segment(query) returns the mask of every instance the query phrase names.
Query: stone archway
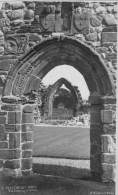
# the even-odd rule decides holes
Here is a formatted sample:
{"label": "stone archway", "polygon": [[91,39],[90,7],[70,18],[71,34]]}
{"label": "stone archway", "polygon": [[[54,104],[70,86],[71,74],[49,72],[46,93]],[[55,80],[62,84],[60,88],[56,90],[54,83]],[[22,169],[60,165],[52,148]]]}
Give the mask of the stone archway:
{"label": "stone archway", "polygon": [[[91,172],[95,177],[99,178],[103,181],[109,181],[114,180],[115,152],[115,106],[115,88],[113,84],[113,81],[104,63],[98,54],[88,46],[75,38],[73,38],[66,36],[56,36],[54,37],[48,38],[43,41],[32,49],[32,50],[22,57],[11,69],[8,74],[3,94],[2,102],[3,100],[2,111],[3,117],[2,124],[5,133],[7,127],[8,131],[12,131],[14,141],[19,140],[19,145],[13,146],[11,150],[9,147],[5,146],[3,147],[3,155],[1,152],[1,158],[4,162],[3,165],[4,171],[8,169],[14,171],[16,175],[21,174],[30,174],[32,167],[31,156],[27,151],[31,150],[31,144],[28,143],[32,141],[31,135],[33,130],[30,126],[33,122],[26,119],[29,118],[29,114],[23,114],[23,103],[22,96],[24,92],[28,87],[30,82],[34,79],[41,79],[54,67],[60,65],[67,64],[72,66],[76,68],[84,77],[90,91],[91,113],[90,139],[91,145],[91,155],[90,160]],[[11,142],[10,133],[8,133],[7,141],[6,141],[9,146]],[[25,130],[24,134],[22,125],[24,119],[26,127]],[[19,138],[15,135],[17,130],[19,133]],[[19,160],[17,167],[15,159]],[[27,112],[30,112],[31,103]],[[25,116],[25,119],[21,118]],[[5,168],[7,163],[7,169]],[[26,145],[23,147],[24,143]],[[11,161],[8,159],[11,158]],[[6,151],[5,147],[7,147]],[[24,156],[24,152],[26,155]]]}
{"label": "stone archway", "polygon": [[67,79],[61,78],[57,80],[53,85],[49,93],[47,98],[47,102],[46,105],[47,103],[48,113],[48,117],[51,117],[52,115],[53,104],[54,96],[55,94],[58,90],[63,84],[70,90],[73,97],[74,105],[74,110],[75,110],[74,114],[75,114],[77,106],[78,106],[79,102],[79,97],[76,90],[75,89],[73,85],[72,87],[72,85]]}

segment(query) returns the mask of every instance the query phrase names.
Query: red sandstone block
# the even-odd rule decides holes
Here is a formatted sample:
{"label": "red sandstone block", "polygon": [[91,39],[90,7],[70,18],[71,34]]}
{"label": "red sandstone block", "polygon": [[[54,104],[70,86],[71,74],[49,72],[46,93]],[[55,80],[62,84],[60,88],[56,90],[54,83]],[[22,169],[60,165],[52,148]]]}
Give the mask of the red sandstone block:
{"label": "red sandstone block", "polygon": [[15,63],[16,59],[1,59],[0,62],[0,70],[4,71],[8,71],[10,66],[10,64],[11,64]]}
{"label": "red sandstone block", "polygon": [[9,150],[7,149],[3,150],[5,149],[0,149],[0,159],[9,159]]}
{"label": "red sandstone block", "polygon": [[105,104],[116,104],[116,98],[111,96],[104,96],[106,97],[102,98],[102,103]]}
{"label": "red sandstone block", "polygon": [[2,95],[3,91],[3,87],[0,86],[0,95]]}
{"label": "red sandstone block", "polygon": [[21,127],[21,126],[17,124],[11,125],[9,124],[5,124],[5,128],[6,132],[19,132]]}
{"label": "red sandstone block", "polygon": [[0,160],[0,168],[4,167],[3,166],[3,160]]}
{"label": "red sandstone block", "polygon": [[8,148],[8,142],[2,141],[0,143],[0,149],[3,148]]}
{"label": "red sandstone block", "polygon": [[23,113],[22,118],[22,122],[25,123],[33,123],[34,122],[33,120],[33,116],[30,112],[30,115],[29,113],[25,114],[27,113]]}
{"label": "red sandstone block", "polygon": [[24,107],[23,110],[24,113],[32,113],[33,111],[33,107],[29,105],[28,105]]}
{"label": "red sandstone block", "polygon": [[20,124],[21,122],[21,112],[8,112],[8,124]]}
{"label": "red sandstone block", "polygon": [[0,116],[0,124],[5,124],[6,122],[6,117]]}
{"label": "red sandstone block", "polygon": [[28,132],[26,133],[22,133],[22,142],[31,141],[33,140],[33,137],[32,132]]}
{"label": "red sandstone block", "polygon": [[107,123],[108,124],[113,122],[113,112],[110,110],[102,110],[101,113],[101,119],[103,123]]}
{"label": "red sandstone block", "polygon": [[100,111],[95,111],[97,112],[93,111],[95,112],[91,112],[91,124],[100,123],[101,121]]}
{"label": "red sandstone block", "polygon": [[28,150],[32,149],[33,145],[33,143],[31,142],[26,142],[28,143],[23,143],[22,146],[22,150]]}
{"label": "red sandstone block", "polygon": [[19,159],[20,157],[20,153],[22,152],[18,149],[14,150],[9,150],[9,158],[7,159]]}
{"label": "red sandstone block", "polygon": [[32,170],[30,168],[29,170],[25,170],[25,172],[23,169],[22,174],[23,176],[27,176],[32,175]]}
{"label": "red sandstone block", "polygon": [[101,149],[103,150],[100,150],[104,153],[114,153],[116,148],[114,140],[112,136],[110,135],[101,135]]}
{"label": "red sandstone block", "polygon": [[23,124],[22,127],[22,132],[33,131],[34,129],[34,125],[32,124]]}
{"label": "red sandstone block", "polygon": [[32,157],[32,150],[27,151],[29,150],[24,150],[26,151],[22,151],[22,158],[28,158]]}
{"label": "red sandstone block", "polygon": [[7,134],[5,133],[5,129],[4,125],[0,125],[0,141],[5,141],[7,137]]}
{"label": "red sandstone block", "polygon": [[116,132],[116,126],[113,124],[104,124],[103,127],[103,133],[108,134],[115,134]]}
{"label": "red sandstone block", "polygon": [[28,158],[30,159],[23,159],[21,160],[21,164],[22,170],[29,169],[33,168],[32,167],[32,158]]}
{"label": "red sandstone block", "polygon": [[115,160],[116,162],[115,158],[115,154],[101,154],[101,161],[102,163],[115,164]]}
{"label": "red sandstone block", "polygon": [[9,133],[9,148],[11,149],[15,148],[13,149],[17,148],[20,148],[20,133]]}
{"label": "red sandstone block", "polygon": [[5,149],[1,149],[0,152],[0,159],[19,159],[20,157],[20,150],[13,150]]}
{"label": "red sandstone block", "polygon": [[93,144],[95,145],[91,145],[91,155],[96,155],[101,154],[101,146],[96,144],[97,145]]}
{"label": "red sandstone block", "polygon": [[4,104],[1,106],[1,110],[12,111],[19,111],[20,109],[20,105],[10,104]]}
{"label": "red sandstone block", "polygon": [[3,96],[1,99],[3,103],[12,104],[18,104],[18,103],[20,99],[19,97],[13,96]]}
{"label": "red sandstone block", "polygon": [[7,114],[7,112],[0,112],[0,116],[3,116]]}
{"label": "red sandstone block", "polygon": [[105,182],[109,182],[114,181],[115,173],[115,166],[110,164],[102,163],[102,181]]}
{"label": "red sandstone block", "polygon": [[90,167],[92,172],[98,174],[98,173],[101,174],[101,154],[94,154],[96,155],[91,155],[90,158]]}
{"label": "red sandstone block", "polygon": [[7,160],[6,162],[5,160],[4,167],[5,168],[16,169],[20,168],[20,160]]}

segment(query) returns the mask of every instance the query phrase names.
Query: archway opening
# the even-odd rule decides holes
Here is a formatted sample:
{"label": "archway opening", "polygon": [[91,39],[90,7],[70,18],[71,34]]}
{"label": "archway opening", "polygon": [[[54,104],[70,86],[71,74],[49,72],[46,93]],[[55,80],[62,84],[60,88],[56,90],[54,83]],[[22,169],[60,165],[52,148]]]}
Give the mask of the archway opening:
{"label": "archway opening", "polygon": [[[47,118],[42,116],[42,122],[36,124],[36,128],[34,132],[34,141],[33,148],[34,162],[36,158],[41,163],[47,163],[51,160],[53,164],[53,167],[60,164],[64,172],[65,171],[61,163],[61,158],[67,168],[70,162],[73,166],[71,169],[78,168],[78,176],[81,172],[80,177],[90,175],[90,113],[89,108],[87,111],[88,102],[90,93],[88,87],[84,78],[81,73],[71,66],[67,65],[61,65],[54,68],[50,71],[43,77],[42,82],[48,90],[47,101],[48,99],[47,108],[51,110],[51,114],[46,110],[44,114],[48,113],[49,115]],[[83,167],[81,171],[81,164],[83,164]],[[54,174],[54,169],[51,174]],[[74,113],[76,108],[76,114]],[[73,173],[71,176],[74,177]],[[56,174],[58,172],[55,170]],[[76,164],[74,168],[74,164]],[[42,105],[45,106],[45,104]]]}
{"label": "archway opening", "polygon": [[[50,37],[43,41],[37,45],[21,59],[18,60],[17,64],[11,67],[7,79],[3,93],[3,96],[8,96],[2,98],[3,104],[7,102],[9,104],[20,104],[21,109],[24,102],[24,95],[30,88],[33,84],[35,90],[40,89],[40,80],[53,68],[57,66],[67,64],[72,66],[78,70],[83,75],[86,82],[90,91],[91,112],[90,141],[90,162],[91,172],[95,177],[104,178],[112,177],[113,170],[113,166],[110,165],[109,159],[105,158],[106,152],[109,156],[110,160],[112,159],[114,150],[109,155],[109,146],[105,147],[104,138],[113,142],[113,137],[104,135],[106,126],[104,125],[108,124],[109,129],[111,124],[115,129],[115,125],[113,122],[113,112],[115,101],[114,94],[115,96],[115,89],[113,85],[113,81],[110,75],[108,70],[98,54],[92,49],[84,43],[74,38],[66,36],[58,36]],[[29,130],[29,123],[31,122],[27,116],[29,116],[29,111],[31,112],[29,108],[24,111],[23,118],[20,122],[22,127],[20,130],[20,134],[22,137],[22,139],[18,138],[23,146],[25,141],[28,142],[27,136],[32,133],[26,132],[26,139],[24,139],[24,131]],[[30,173],[32,168],[31,157],[27,159],[27,168],[25,168],[24,163],[24,149],[20,147],[21,154],[19,157],[19,167],[18,171],[22,174],[25,172]],[[108,166],[112,166],[111,167],[111,171],[108,176],[105,170],[109,170]],[[31,101],[26,98],[25,101],[26,104],[30,103],[29,107],[31,107]],[[10,122],[11,113],[8,113],[8,122]],[[109,109],[109,101],[112,106]],[[12,106],[14,110],[17,108]],[[25,124],[27,128],[23,128]],[[8,98],[10,94],[12,97]],[[19,108],[19,113],[21,111]]]}

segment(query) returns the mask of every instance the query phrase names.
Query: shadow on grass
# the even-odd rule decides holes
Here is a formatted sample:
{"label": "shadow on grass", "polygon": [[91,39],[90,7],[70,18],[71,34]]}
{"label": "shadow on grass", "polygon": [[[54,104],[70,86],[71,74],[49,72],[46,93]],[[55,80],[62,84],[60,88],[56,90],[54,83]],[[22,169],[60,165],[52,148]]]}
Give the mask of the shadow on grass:
{"label": "shadow on grass", "polygon": [[33,172],[35,173],[39,173],[44,175],[48,175],[59,176],[63,177],[76,179],[85,178],[90,179],[91,177],[90,171],[89,169],[85,169],[84,167],[84,169],[72,167],[59,165],[55,165],[43,164],[42,164],[37,163],[33,164]]}
{"label": "shadow on grass", "polygon": [[105,184],[97,182],[89,181],[90,180],[87,181],[76,179],[67,178],[54,176],[50,176],[35,174],[31,175],[33,176],[29,176],[17,177],[18,178],[12,177],[5,177],[1,179],[0,180],[1,187],[0,190],[0,195],[13,195],[17,194],[22,195],[66,195],[73,195],[71,194],[78,195],[89,195],[95,192],[101,194],[108,195],[108,193],[112,195],[115,195],[114,190],[114,185],[112,184]]}

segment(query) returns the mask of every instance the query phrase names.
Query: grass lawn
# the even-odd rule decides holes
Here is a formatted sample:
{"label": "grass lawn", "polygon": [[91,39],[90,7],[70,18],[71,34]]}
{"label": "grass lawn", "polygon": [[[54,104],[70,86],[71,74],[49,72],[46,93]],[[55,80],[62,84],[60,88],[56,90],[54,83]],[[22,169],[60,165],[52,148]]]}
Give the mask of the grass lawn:
{"label": "grass lawn", "polygon": [[33,176],[17,178],[10,178],[8,177],[1,180],[0,178],[0,195],[17,195],[15,194],[22,195],[69,195],[93,195],[97,194],[102,195],[106,195],[110,194],[111,195],[115,195],[114,190],[114,185],[112,184],[105,184],[91,180],[88,181],[86,180],[71,179],[60,177],[53,177],[41,175],[35,175]]}
{"label": "grass lawn", "polygon": [[67,158],[78,159],[89,159],[90,157],[90,130],[89,128],[75,127],[65,127],[45,126],[35,126],[35,129],[33,135],[33,156],[53,157]]}

